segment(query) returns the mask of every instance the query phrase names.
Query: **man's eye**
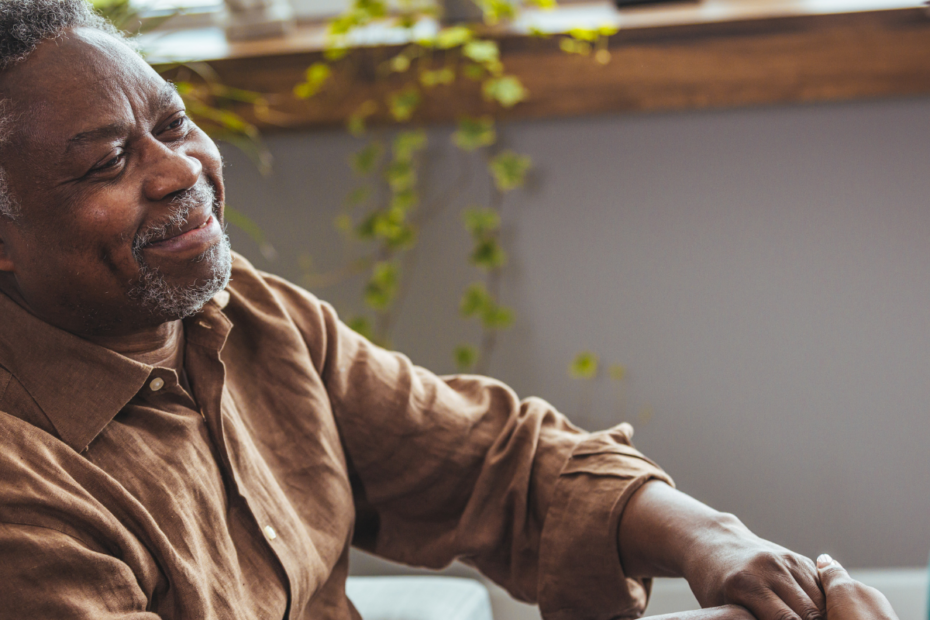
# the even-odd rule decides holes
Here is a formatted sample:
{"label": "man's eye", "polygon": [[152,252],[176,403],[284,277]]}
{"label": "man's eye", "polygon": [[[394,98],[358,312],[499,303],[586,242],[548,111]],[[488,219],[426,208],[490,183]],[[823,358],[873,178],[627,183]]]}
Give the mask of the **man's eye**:
{"label": "man's eye", "polygon": [[183,128],[187,124],[188,118],[187,116],[183,114],[177,118],[170,123],[166,128],[166,130],[177,130]]}
{"label": "man's eye", "polygon": [[125,158],[125,151],[120,151],[119,153],[103,162],[97,166],[94,167],[91,172],[99,172],[109,170],[119,166]]}

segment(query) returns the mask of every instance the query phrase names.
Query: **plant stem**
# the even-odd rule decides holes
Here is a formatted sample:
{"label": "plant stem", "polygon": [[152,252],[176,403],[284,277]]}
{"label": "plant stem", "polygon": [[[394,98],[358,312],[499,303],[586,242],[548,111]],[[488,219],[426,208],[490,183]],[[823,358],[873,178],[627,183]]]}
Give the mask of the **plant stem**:
{"label": "plant stem", "polygon": [[[488,374],[491,359],[497,344],[497,329],[484,326],[475,370],[477,374]],[[496,268],[489,271],[486,282],[488,291],[493,300],[499,300],[501,284],[501,268]],[[490,186],[490,207],[503,217],[504,195],[492,179]],[[499,243],[501,238],[500,228],[495,234]]]}

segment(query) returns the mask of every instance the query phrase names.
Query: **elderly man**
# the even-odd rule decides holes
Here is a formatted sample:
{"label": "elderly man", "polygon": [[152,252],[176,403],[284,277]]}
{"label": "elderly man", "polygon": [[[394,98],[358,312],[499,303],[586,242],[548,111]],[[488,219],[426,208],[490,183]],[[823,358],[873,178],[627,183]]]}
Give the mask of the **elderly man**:
{"label": "elderly man", "polygon": [[439,568],[458,558],[473,565],[521,599],[538,602],[546,618],[601,619],[638,616],[645,606],[651,575],[684,575],[704,607],[695,617],[818,620],[827,608],[813,562],[753,535],[734,516],[722,514],[673,489],[665,473],[630,446],[627,424],[595,435],[582,432],[540,399],[521,400],[503,384],[476,376],[438,377],[364,340],[341,324],[329,305],[232,255],[224,230],[222,162],[215,145],[186,116],[179,95],[79,0],[0,0],[0,98],[2,102],[0,205],[0,619],[357,619],[344,590],[350,544],[400,562]]}

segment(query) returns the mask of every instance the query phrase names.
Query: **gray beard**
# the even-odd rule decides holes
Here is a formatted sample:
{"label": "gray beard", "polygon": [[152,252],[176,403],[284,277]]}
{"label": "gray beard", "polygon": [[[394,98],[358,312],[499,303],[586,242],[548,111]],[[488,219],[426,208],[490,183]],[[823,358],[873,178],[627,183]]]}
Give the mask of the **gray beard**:
{"label": "gray beard", "polygon": [[130,297],[137,300],[149,311],[168,320],[178,320],[194,315],[220,291],[226,287],[230,279],[232,263],[231,248],[229,237],[224,234],[222,240],[196,258],[194,262],[205,262],[211,267],[211,276],[203,283],[197,282],[187,286],[172,286],[166,280],[163,274],[143,261],[140,264],[140,279],[129,291]]}
{"label": "gray beard", "polygon": [[[140,268],[140,276],[127,293],[150,312],[167,320],[178,320],[194,315],[220,291],[226,287],[230,279],[232,263],[231,246],[228,235],[224,234],[222,240],[194,259],[194,263],[206,263],[210,268],[210,276],[203,282],[198,282],[185,286],[169,285],[163,274],[146,262],[141,251],[144,245],[172,227],[184,223],[190,211],[206,202],[215,203],[215,193],[210,185],[205,184],[193,188],[174,201],[175,211],[169,221],[161,227],[147,231],[136,240],[133,247],[133,254]],[[216,218],[219,210],[214,203],[213,213]]]}

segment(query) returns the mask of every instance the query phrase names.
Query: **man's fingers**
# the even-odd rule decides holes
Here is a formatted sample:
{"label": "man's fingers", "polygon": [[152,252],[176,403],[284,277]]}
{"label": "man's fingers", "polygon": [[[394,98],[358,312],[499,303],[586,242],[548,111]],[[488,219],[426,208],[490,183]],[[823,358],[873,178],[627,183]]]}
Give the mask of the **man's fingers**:
{"label": "man's fingers", "polygon": [[782,599],[771,590],[766,589],[758,592],[752,599],[738,602],[747,608],[759,620],[803,620],[801,616],[788,606]]}
{"label": "man's fingers", "polygon": [[[774,592],[790,609],[794,611],[801,620],[824,620],[824,611],[803,587],[793,580],[791,581],[777,582],[771,586]],[[822,600],[823,597],[815,583],[814,588],[820,596],[818,598]]]}
{"label": "man's fingers", "polygon": [[819,575],[825,592],[842,582],[851,580],[847,572],[841,565],[826,554],[823,554],[817,558],[817,566]]}
{"label": "man's fingers", "polygon": [[798,585],[806,594],[813,606],[820,612],[816,617],[823,617],[826,610],[826,601],[822,590],[818,581],[818,575],[815,563],[806,557],[796,556],[798,559],[798,565],[790,570]]}

